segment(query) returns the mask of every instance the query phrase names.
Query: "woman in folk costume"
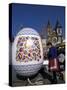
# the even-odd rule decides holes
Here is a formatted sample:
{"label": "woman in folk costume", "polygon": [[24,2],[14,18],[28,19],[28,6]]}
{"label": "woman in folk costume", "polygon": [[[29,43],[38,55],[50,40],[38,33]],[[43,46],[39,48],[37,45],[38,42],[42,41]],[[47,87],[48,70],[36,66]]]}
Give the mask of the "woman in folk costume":
{"label": "woman in folk costume", "polygon": [[56,47],[54,47],[50,41],[49,43],[48,41],[47,46],[49,49],[48,53],[49,65],[49,71],[53,73],[53,80],[52,78],[53,82],[53,83],[57,83],[57,81],[56,72],[59,71],[59,63],[57,57],[57,51]]}

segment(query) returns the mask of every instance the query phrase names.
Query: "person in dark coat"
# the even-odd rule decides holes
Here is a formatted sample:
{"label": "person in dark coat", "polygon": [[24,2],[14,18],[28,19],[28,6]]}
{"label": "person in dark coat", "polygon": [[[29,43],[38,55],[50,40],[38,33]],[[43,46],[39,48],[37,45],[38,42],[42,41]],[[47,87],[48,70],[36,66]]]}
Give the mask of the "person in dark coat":
{"label": "person in dark coat", "polygon": [[49,71],[53,73],[53,80],[52,78],[53,82],[53,83],[57,83],[57,81],[56,72],[59,71],[59,63],[57,57],[57,50],[55,46],[54,47],[50,41],[49,43],[48,41],[47,46],[49,49],[48,54],[49,66],[48,64],[49,68]]}

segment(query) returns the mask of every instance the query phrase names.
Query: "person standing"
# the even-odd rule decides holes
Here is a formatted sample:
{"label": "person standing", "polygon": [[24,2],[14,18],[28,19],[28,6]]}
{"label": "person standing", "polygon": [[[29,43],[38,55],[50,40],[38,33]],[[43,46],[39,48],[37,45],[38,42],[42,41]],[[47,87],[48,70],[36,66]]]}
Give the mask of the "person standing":
{"label": "person standing", "polygon": [[53,46],[51,42],[48,42],[47,44],[48,50],[49,48],[48,54],[49,66],[48,64],[49,70],[49,71],[53,73],[52,82],[52,83],[56,84],[57,82],[56,72],[59,71],[59,62],[57,56],[57,50],[55,46]]}

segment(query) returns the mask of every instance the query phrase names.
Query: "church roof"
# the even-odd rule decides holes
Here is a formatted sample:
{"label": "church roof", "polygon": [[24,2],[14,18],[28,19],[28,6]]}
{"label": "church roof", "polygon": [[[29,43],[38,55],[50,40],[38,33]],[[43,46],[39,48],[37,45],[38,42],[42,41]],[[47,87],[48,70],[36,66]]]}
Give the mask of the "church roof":
{"label": "church roof", "polygon": [[48,29],[48,27],[51,28],[50,20],[48,20],[47,27]]}
{"label": "church roof", "polygon": [[59,28],[63,28],[62,27],[58,19],[57,19],[55,27],[55,29]]}

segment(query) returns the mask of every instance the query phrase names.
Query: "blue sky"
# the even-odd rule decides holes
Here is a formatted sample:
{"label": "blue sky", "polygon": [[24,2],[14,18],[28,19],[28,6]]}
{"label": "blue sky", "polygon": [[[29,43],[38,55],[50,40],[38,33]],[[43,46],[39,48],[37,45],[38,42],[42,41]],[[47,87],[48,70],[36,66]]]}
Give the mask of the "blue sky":
{"label": "blue sky", "polygon": [[20,30],[22,26],[25,27],[30,27],[35,29],[39,32],[41,32],[43,28],[43,26],[46,26],[48,21],[48,19],[49,19],[53,28],[54,28],[57,20],[57,17],[59,17],[59,20],[62,26],[63,34],[64,37],[65,29],[65,8],[64,7],[54,6],[40,5],[35,5],[21,4],[12,4],[12,34],[14,38],[16,35]]}

